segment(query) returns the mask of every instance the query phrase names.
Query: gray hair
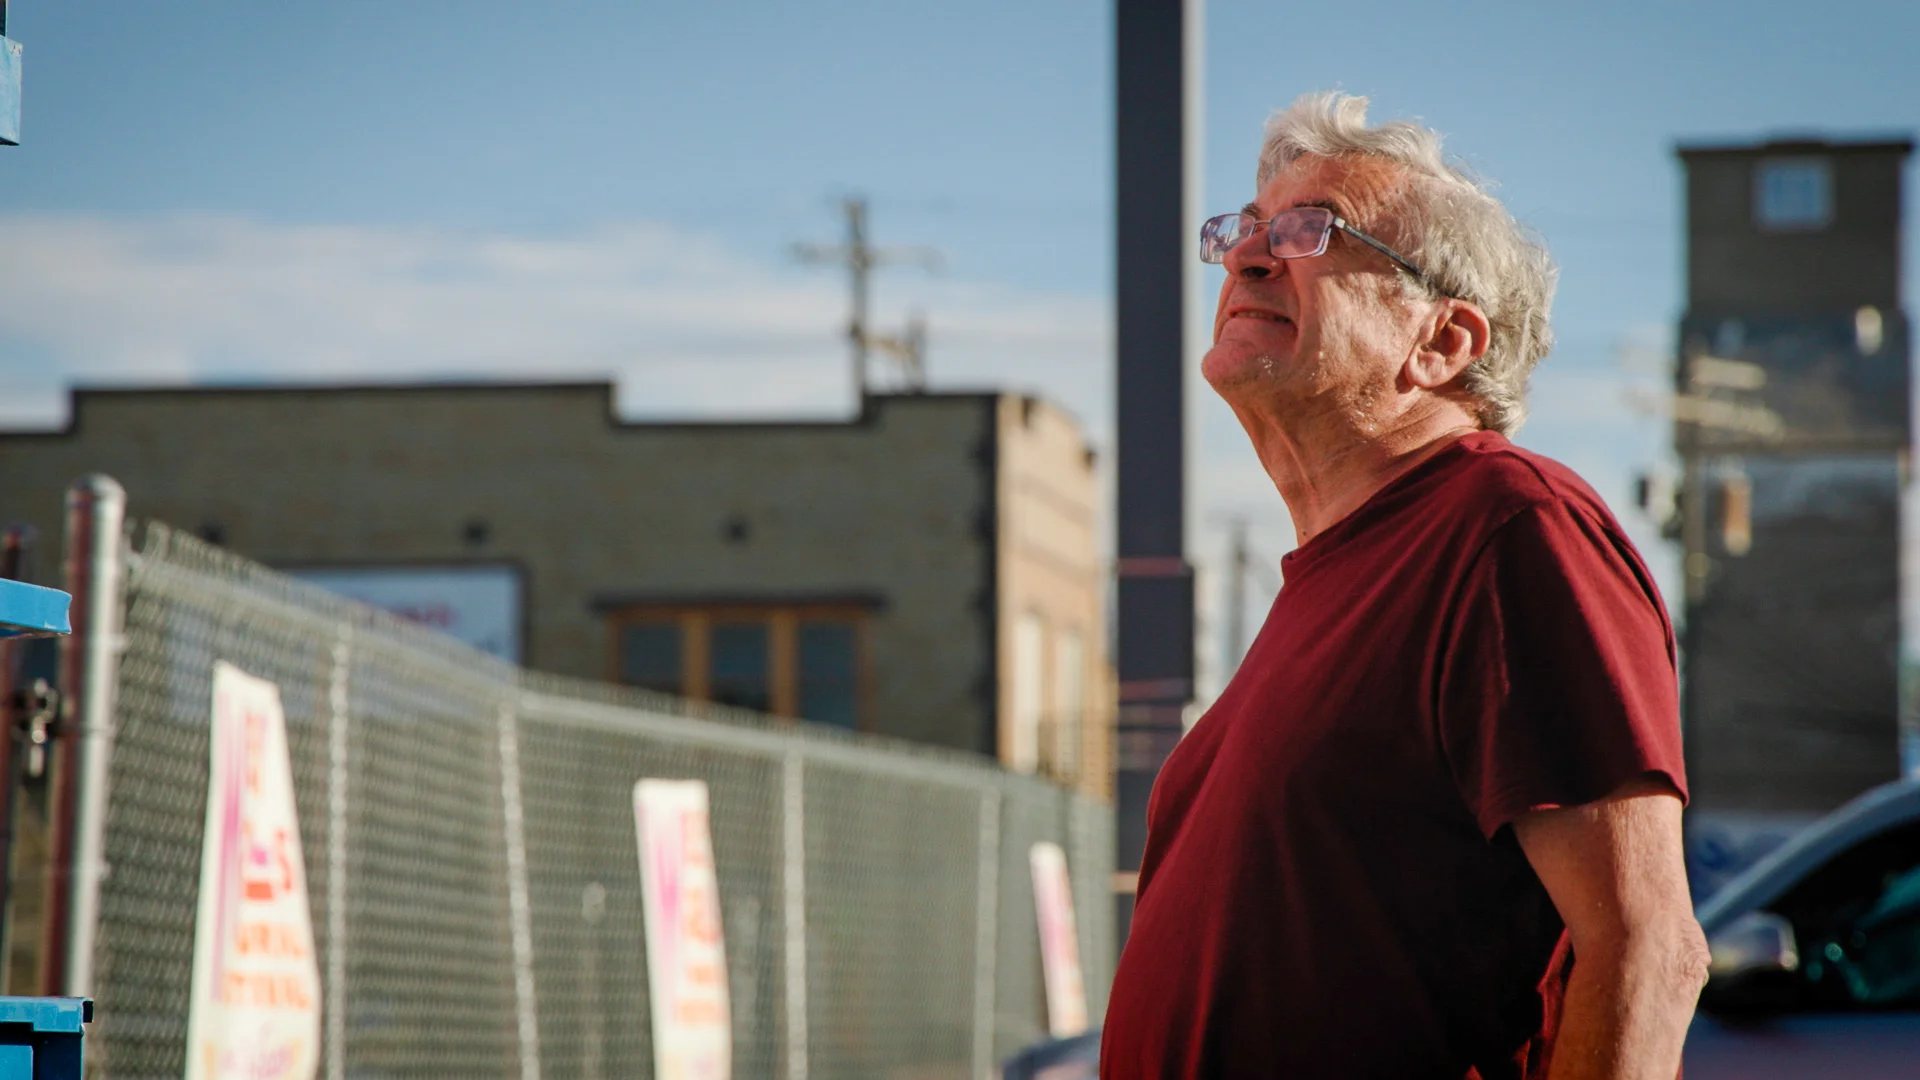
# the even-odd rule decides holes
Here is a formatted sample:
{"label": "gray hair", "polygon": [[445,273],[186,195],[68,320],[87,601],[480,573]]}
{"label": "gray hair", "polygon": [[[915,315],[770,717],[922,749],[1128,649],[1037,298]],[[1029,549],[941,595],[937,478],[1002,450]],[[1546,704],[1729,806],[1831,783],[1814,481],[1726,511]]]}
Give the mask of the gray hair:
{"label": "gray hair", "polygon": [[1258,188],[1301,158],[1376,158],[1398,165],[1410,179],[1389,208],[1398,229],[1395,247],[1425,271],[1432,286],[1443,294],[1473,303],[1487,316],[1491,329],[1488,350],[1462,373],[1462,385],[1476,400],[1475,412],[1482,426],[1511,436],[1525,421],[1528,377],[1554,344],[1549,315],[1558,271],[1541,238],[1513,218],[1481,181],[1443,155],[1440,134],[1419,124],[1399,120],[1370,128],[1365,124],[1368,99],[1331,91],[1305,94],[1269,119],[1257,174]]}

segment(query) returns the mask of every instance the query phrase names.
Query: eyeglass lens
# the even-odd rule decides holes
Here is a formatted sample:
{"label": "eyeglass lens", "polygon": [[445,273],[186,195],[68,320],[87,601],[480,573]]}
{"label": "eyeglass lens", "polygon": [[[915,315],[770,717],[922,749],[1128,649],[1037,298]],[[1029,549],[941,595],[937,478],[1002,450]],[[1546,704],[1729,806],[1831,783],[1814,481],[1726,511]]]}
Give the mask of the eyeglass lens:
{"label": "eyeglass lens", "polygon": [[1276,257],[1285,259],[1315,256],[1325,251],[1332,215],[1330,211],[1316,207],[1299,207],[1276,215],[1270,227],[1269,240],[1271,252]]}
{"label": "eyeglass lens", "polygon": [[[1331,211],[1318,207],[1297,207],[1278,214],[1267,225],[1269,250],[1272,256],[1285,259],[1315,256],[1324,252],[1333,216]],[[1245,213],[1219,215],[1207,221],[1202,230],[1202,259],[1210,264],[1223,262],[1228,251],[1246,239],[1261,223]]]}

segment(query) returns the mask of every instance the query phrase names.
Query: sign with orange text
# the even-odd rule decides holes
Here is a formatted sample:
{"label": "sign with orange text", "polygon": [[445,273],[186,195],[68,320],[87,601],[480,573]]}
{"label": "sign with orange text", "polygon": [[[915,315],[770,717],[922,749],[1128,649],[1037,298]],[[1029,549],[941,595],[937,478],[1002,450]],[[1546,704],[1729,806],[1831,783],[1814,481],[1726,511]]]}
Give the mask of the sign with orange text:
{"label": "sign with orange text", "polygon": [[1030,849],[1030,855],[1050,1036],[1064,1038],[1081,1034],[1088,1028],[1088,1010],[1077,939],[1077,925],[1072,900],[1070,878],[1065,853],[1057,843],[1039,842]]}
{"label": "sign with orange text", "polygon": [[703,781],[642,779],[634,787],[634,807],[638,840],[656,1079],[661,1080],[729,1080],[731,1065],[731,1023],[718,888],[711,840],[708,789]]}
{"label": "sign with orange text", "polygon": [[278,686],[219,661],[214,668],[208,797],[203,844],[185,1075],[190,1080],[312,1080],[318,1066],[321,996],[284,719]]}

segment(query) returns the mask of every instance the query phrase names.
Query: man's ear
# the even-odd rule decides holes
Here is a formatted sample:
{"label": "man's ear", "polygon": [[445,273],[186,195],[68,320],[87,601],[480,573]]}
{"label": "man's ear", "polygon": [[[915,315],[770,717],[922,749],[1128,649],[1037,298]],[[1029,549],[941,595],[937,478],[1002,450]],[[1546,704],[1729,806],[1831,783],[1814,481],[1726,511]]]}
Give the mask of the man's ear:
{"label": "man's ear", "polygon": [[1426,324],[1427,334],[1407,362],[1406,374],[1411,384],[1430,390],[1436,390],[1449,384],[1476,360],[1485,354],[1490,342],[1490,325],[1485,315],[1475,305],[1463,300],[1445,298]]}

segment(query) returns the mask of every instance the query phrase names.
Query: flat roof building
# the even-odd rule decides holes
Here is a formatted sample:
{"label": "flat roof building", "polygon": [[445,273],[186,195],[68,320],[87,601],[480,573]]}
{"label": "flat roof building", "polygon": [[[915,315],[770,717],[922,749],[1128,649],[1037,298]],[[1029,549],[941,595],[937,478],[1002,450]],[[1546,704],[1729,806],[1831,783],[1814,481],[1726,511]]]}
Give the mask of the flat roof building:
{"label": "flat roof building", "polygon": [[83,473],[107,472],[126,486],[132,515],[164,521],[257,559],[447,629],[486,649],[544,671],[612,681],[994,756],[1013,769],[1042,772],[1103,795],[1110,785],[1112,702],[1095,458],[1074,418],[1036,398],[1000,393],[871,396],[851,422],[631,423],[615,417],[610,383],[78,390],[64,431],[0,433],[0,523],[24,523],[57,537],[64,486]]}

